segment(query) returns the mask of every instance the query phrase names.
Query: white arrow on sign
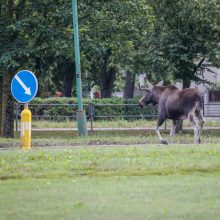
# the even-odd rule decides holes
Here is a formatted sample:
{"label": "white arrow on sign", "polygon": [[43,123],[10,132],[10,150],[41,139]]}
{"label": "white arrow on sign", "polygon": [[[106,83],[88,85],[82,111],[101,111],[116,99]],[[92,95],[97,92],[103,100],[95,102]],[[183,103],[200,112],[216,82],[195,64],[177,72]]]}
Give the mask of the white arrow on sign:
{"label": "white arrow on sign", "polygon": [[29,86],[27,89],[27,87],[19,77],[20,76],[16,75],[15,78],[25,91],[25,94],[30,95],[31,95],[31,91]]}

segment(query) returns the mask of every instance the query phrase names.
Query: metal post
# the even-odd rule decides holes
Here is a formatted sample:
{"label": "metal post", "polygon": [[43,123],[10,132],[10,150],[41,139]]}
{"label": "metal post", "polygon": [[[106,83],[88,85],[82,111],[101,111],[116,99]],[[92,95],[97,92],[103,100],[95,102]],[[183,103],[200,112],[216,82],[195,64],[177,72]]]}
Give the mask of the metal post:
{"label": "metal post", "polygon": [[78,127],[79,134],[85,136],[88,134],[86,124],[86,114],[84,110],[83,109],[82,96],[82,92],[81,73],[80,54],[79,42],[78,23],[77,1],[78,0],[72,0],[72,9],[73,19],[74,37],[74,43],[75,57],[76,75],[77,94],[78,106],[78,111],[76,111],[76,115],[77,119]]}
{"label": "metal post", "polygon": [[92,132],[93,130],[93,125],[94,111],[94,107],[91,103],[89,106],[89,112],[90,124],[90,128]]}

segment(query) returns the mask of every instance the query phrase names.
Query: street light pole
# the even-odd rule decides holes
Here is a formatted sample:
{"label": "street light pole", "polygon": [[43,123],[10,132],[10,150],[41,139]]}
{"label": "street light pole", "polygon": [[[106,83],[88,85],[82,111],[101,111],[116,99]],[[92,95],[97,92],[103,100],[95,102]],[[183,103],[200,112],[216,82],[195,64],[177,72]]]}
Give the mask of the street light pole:
{"label": "street light pole", "polygon": [[75,57],[76,75],[77,95],[78,105],[78,109],[76,112],[77,121],[78,127],[78,131],[80,135],[85,136],[88,134],[86,124],[86,114],[84,110],[83,111],[82,94],[82,90],[81,73],[80,54],[79,40],[78,21],[77,2],[77,0],[72,0],[72,9],[73,19],[74,39],[74,45]]}

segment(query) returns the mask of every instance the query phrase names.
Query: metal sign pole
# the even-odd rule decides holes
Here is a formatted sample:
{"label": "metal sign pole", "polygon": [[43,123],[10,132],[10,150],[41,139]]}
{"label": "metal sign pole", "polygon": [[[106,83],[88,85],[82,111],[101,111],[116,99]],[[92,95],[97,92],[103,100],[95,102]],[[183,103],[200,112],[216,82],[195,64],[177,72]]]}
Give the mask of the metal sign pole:
{"label": "metal sign pole", "polygon": [[78,110],[76,113],[77,120],[78,124],[78,130],[80,135],[85,136],[88,134],[86,124],[86,114],[84,110],[83,111],[82,94],[82,90],[81,73],[80,54],[79,42],[78,23],[77,1],[78,0],[72,0],[72,9],[73,19],[74,37],[74,43],[75,57],[76,75],[77,94],[78,106]]}
{"label": "metal sign pole", "polygon": [[[23,70],[19,72],[13,77],[11,84],[11,92],[16,101],[17,101],[24,104],[24,109],[21,113],[21,148],[24,150],[31,149],[31,124],[32,116],[31,112],[28,108],[28,103],[36,96],[38,89],[38,82],[36,77],[31,71],[27,70]],[[18,108],[16,104],[16,131],[17,129],[17,122],[18,112],[17,114]]]}

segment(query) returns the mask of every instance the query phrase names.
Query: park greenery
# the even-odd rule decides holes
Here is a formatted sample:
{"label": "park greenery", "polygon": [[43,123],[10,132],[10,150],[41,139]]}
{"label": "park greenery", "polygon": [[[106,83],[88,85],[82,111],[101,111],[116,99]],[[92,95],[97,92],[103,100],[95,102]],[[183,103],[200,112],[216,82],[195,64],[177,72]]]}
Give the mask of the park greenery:
{"label": "park greenery", "polygon": [[[211,62],[214,66],[219,66],[220,12],[220,4],[218,0],[167,0],[163,1],[157,0],[142,0],[104,1],[78,0],[80,41],[83,84],[83,90],[88,91],[97,85],[103,98],[110,98],[116,87],[124,88],[124,98],[132,97],[135,81],[135,75],[139,73],[147,73],[149,80],[156,81],[162,78],[167,82],[182,80],[184,87],[189,85],[190,80],[201,82],[200,76],[205,68],[204,62]],[[10,88],[11,79],[20,69],[29,69],[35,73],[39,82],[39,89],[38,96],[44,98],[53,96],[56,91],[62,91],[65,97],[75,96],[75,74],[73,46],[73,29],[72,24],[71,1],[63,0],[0,0],[0,126],[1,136],[8,137],[13,137],[14,100],[11,95]],[[117,82],[121,82],[120,87]]]}
{"label": "park greenery", "polygon": [[57,131],[55,135],[49,132],[33,131],[33,150],[25,151],[18,150],[20,134],[16,133],[16,138],[10,139],[0,138],[0,146],[7,149],[1,150],[0,165],[0,204],[1,208],[0,219],[85,219],[181,219],[217,219],[219,215],[219,169],[220,165],[219,142],[220,136],[212,131],[203,133],[204,142],[200,146],[191,144],[192,136],[187,133],[176,136],[174,143],[167,146],[159,146],[156,135],[143,131],[121,132],[117,131],[105,132],[95,132],[87,137],[80,138],[77,132]]}
{"label": "park greenery", "polygon": [[218,219],[220,214],[219,206],[220,202],[219,180],[220,164],[219,143],[214,146],[205,144],[198,147],[191,145],[177,145],[165,147],[153,145],[144,146],[116,147],[83,147],[59,149],[34,149],[25,153],[15,149],[9,149],[1,152],[0,163],[0,204],[1,208],[0,219],[4,220],[9,219],[49,219],[106,219],[110,220],[117,219],[175,219],[196,219],[200,220],[211,219]]}
{"label": "park greenery", "polygon": [[[42,148],[46,147],[54,148],[59,147],[63,148],[67,147],[94,146],[110,146],[114,145],[117,149],[118,146],[132,146],[136,145],[141,146],[146,146],[153,145],[157,146],[159,142],[153,127],[153,123],[146,123],[147,127],[140,123],[139,126],[142,126],[142,129],[131,129],[131,127],[123,121],[119,121],[118,123],[111,123],[112,127],[114,128],[118,125],[125,125],[127,129],[122,130],[109,128],[110,129],[105,129],[89,131],[89,135],[83,138],[79,136],[77,130],[69,129],[48,129],[44,130],[41,126],[40,129],[32,129],[32,145],[33,149],[38,147]],[[193,140],[193,131],[185,129],[183,133],[176,135],[173,137],[169,137],[169,129],[162,129],[163,136],[169,143],[169,147],[177,146],[181,146],[185,144],[192,144]],[[219,130],[213,129],[208,129],[203,132],[202,139],[202,143],[205,145],[215,145],[219,143],[220,139],[219,134]],[[0,139],[0,149],[6,149],[19,148],[20,144],[20,131],[17,131],[14,138],[9,139],[3,138]],[[100,122],[94,125],[98,127],[98,126],[104,124],[104,122]],[[170,128],[171,123],[167,123],[167,128]],[[34,128],[39,128],[36,123]],[[138,124],[132,123],[131,125],[135,126]],[[104,128],[108,128],[107,126]]]}
{"label": "park greenery", "polygon": [[[84,107],[87,116],[92,115],[97,119],[104,119],[108,120],[115,119],[115,120],[122,119],[134,120],[140,118],[144,119],[146,118],[150,119],[154,118],[157,114],[155,106],[149,105],[148,108],[143,109],[143,110],[137,107],[138,98],[126,99],[127,100],[120,98],[115,97],[110,99],[107,98],[97,99],[84,98]],[[48,119],[54,121],[61,121],[67,117],[70,119],[74,119],[76,113],[74,113],[77,109],[77,98],[60,98],[54,97],[52,98],[36,98],[30,102],[29,107],[32,113],[33,117],[39,117],[37,119]],[[20,113],[23,106],[19,104],[18,108]]]}

